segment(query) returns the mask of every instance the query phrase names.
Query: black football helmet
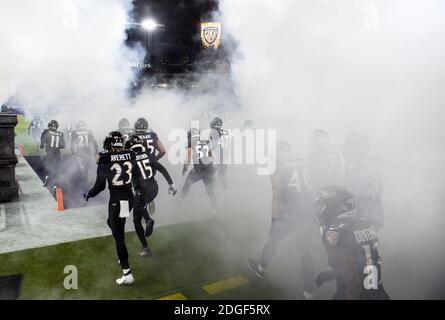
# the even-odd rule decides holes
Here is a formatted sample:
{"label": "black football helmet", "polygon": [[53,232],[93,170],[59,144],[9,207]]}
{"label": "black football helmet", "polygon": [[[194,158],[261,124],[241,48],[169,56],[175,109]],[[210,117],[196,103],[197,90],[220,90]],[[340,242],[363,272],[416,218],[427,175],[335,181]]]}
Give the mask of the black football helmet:
{"label": "black football helmet", "polygon": [[54,131],[56,131],[58,129],[59,125],[57,121],[55,120],[51,120],[48,124],[48,129]]}
{"label": "black football helmet", "polygon": [[218,129],[222,128],[223,124],[223,120],[222,119],[218,117],[214,117],[210,122],[210,128],[213,129]]}
{"label": "black football helmet", "polygon": [[127,118],[123,118],[119,121],[118,125],[119,129],[129,128],[130,127],[130,123],[128,119]]}
{"label": "black football helmet", "polygon": [[333,185],[322,188],[318,193],[315,200],[315,211],[317,223],[321,226],[328,227],[332,225],[350,222],[350,221],[358,216],[357,211],[355,198],[349,191],[342,187]]}
{"label": "black football helmet", "polygon": [[144,118],[139,118],[135,123],[134,129],[137,131],[144,131],[148,130],[148,123],[146,119]]}
{"label": "black football helmet", "polygon": [[111,131],[106,137],[103,143],[103,146],[104,150],[110,151],[112,147],[119,148],[123,148],[123,138],[121,133],[117,131]]}

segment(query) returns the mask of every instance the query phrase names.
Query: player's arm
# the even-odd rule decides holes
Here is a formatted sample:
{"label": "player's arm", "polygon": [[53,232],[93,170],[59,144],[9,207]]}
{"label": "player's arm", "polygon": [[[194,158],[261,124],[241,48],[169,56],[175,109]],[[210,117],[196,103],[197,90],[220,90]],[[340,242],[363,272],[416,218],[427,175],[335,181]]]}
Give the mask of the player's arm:
{"label": "player's arm", "polygon": [[46,142],[46,138],[47,134],[46,128],[42,133],[41,135],[41,139],[40,148],[43,149]]}
{"label": "player's arm", "polygon": [[173,183],[173,181],[167,169],[161,164],[157,162],[156,162],[152,164],[152,167],[158,171],[162,174],[169,185],[172,185]]}
{"label": "player's arm", "polygon": [[104,166],[100,163],[98,164],[96,181],[92,189],[85,194],[84,195],[85,198],[88,202],[88,198],[92,198],[94,197],[104,190],[106,186],[106,170]]}
{"label": "player's arm", "polygon": [[279,218],[281,210],[281,194],[278,175],[274,173],[271,177],[272,189],[272,219],[277,218]]}
{"label": "player's arm", "polygon": [[167,169],[161,164],[157,162],[155,163],[151,166],[162,174],[169,185],[169,189],[168,190],[169,194],[174,195],[177,193],[177,190],[169,173]]}
{"label": "player's arm", "polygon": [[166,149],[164,145],[162,143],[158,137],[156,140],[155,147],[155,149],[158,150],[158,154],[156,156],[155,160],[157,161],[163,157],[166,153]]}

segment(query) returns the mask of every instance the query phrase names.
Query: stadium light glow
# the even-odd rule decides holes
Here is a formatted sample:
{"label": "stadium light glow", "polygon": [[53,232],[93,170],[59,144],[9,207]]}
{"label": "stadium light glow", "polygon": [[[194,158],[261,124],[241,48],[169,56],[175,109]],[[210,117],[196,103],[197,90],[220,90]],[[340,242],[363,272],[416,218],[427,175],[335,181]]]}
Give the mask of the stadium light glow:
{"label": "stadium light glow", "polygon": [[146,19],[141,23],[142,27],[148,31],[152,31],[158,26],[156,22],[152,19]]}

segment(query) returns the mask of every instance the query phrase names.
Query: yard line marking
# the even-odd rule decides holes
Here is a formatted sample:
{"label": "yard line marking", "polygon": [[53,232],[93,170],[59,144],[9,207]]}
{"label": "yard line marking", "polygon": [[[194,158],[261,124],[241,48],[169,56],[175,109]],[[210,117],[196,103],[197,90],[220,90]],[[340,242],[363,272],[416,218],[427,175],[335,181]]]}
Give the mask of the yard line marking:
{"label": "yard line marking", "polygon": [[186,296],[179,292],[174,294],[173,294],[159,298],[158,300],[188,300]]}
{"label": "yard line marking", "polygon": [[226,290],[232,289],[246,284],[249,282],[248,279],[243,276],[239,275],[241,276],[236,276],[215,282],[202,286],[202,289],[208,293],[209,294],[216,294]]}

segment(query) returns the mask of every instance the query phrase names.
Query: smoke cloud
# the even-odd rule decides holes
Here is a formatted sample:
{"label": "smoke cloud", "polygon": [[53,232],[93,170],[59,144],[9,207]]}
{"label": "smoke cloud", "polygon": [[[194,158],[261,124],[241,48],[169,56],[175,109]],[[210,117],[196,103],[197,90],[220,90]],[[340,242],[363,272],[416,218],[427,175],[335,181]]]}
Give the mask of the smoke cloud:
{"label": "smoke cloud", "polygon": [[[126,117],[133,121],[144,115],[167,147],[173,143],[166,140],[172,128],[188,128],[192,119],[208,122],[208,115],[225,114],[225,127],[240,128],[245,119],[252,119],[257,127],[277,129],[278,138],[290,141],[297,156],[304,156],[308,136],[313,129],[324,128],[330,132],[339,146],[348,132],[358,130],[367,132],[373,139],[375,155],[385,160],[386,168],[384,197],[385,223],[381,236],[384,263],[383,275],[386,290],[393,298],[444,298],[445,284],[439,281],[445,261],[442,251],[445,243],[442,231],[445,221],[443,217],[445,176],[442,166],[445,160],[443,123],[445,97],[442,85],[445,75],[444,4],[439,0],[360,0],[356,1],[300,0],[221,0],[214,18],[223,21],[223,37],[237,39],[231,55],[232,74],[228,77],[216,75],[203,75],[198,83],[218,83],[209,91],[162,90],[144,89],[135,99],[128,99],[127,90],[136,74],[127,62],[141,60],[145,53],[140,48],[130,49],[124,46],[126,24],[131,21],[132,1],[108,0],[58,0],[23,1],[3,0],[0,7],[0,101],[5,101],[12,95],[24,105],[29,113],[44,111],[62,122],[84,119],[100,141],[106,132],[115,129],[120,118]],[[228,212],[256,214],[265,234],[270,220],[270,188],[268,179],[256,176],[256,168],[235,166],[228,171],[230,190],[220,194],[223,209]],[[194,200],[203,198],[204,188],[196,185],[182,211],[204,210],[196,207]],[[161,191],[158,200],[166,211],[178,210]],[[179,187],[182,183],[178,168],[167,165]],[[234,94],[227,94],[233,86]]]}

